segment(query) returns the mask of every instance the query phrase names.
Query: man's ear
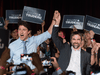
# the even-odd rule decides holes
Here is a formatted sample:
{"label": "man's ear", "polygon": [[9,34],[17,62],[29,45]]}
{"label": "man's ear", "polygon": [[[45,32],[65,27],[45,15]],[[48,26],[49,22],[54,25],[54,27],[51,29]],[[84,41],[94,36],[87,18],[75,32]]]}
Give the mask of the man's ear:
{"label": "man's ear", "polygon": [[31,31],[30,29],[28,32],[28,36],[31,32]]}

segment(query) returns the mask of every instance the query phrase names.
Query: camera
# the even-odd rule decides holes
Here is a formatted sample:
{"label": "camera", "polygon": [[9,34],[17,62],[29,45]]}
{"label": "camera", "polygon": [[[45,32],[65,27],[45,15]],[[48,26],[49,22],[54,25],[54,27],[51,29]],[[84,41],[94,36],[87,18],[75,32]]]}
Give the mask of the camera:
{"label": "camera", "polygon": [[9,66],[8,69],[9,73],[10,71],[14,72],[21,71],[27,70],[26,69],[23,64],[15,65],[13,64]]}
{"label": "camera", "polygon": [[52,65],[51,61],[55,61],[52,59],[49,58],[51,57],[43,57],[45,58],[41,58],[42,64],[42,66],[47,67],[52,66]]}
{"label": "camera", "polygon": [[27,61],[25,60],[32,61],[32,57],[30,56],[28,55],[30,54],[21,54],[21,61]]}

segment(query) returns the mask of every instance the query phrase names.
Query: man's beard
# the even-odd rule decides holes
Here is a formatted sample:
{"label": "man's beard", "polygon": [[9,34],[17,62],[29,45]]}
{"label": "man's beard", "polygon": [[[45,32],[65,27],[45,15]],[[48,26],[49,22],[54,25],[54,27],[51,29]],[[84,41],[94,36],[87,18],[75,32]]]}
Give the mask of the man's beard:
{"label": "man's beard", "polygon": [[[74,43],[72,44],[73,48],[75,48],[76,49],[80,47],[80,44],[78,43]],[[76,44],[78,45],[75,45]]]}

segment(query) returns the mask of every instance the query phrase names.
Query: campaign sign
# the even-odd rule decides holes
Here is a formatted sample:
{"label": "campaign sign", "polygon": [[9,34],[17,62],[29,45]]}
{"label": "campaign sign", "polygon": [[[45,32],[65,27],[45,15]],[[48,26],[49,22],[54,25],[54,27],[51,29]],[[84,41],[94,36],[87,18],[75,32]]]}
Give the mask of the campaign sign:
{"label": "campaign sign", "polygon": [[85,29],[89,31],[89,30],[93,30],[95,33],[100,35],[100,19],[87,15],[86,14],[86,18],[84,28]]}
{"label": "campaign sign", "polygon": [[[79,15],[64,15],[63,17],[62,28],[74,28],[75,25],[76,28],[82,30],[83,29],[84,21],[85,16]],[[74,25],[74,26],[73,26],[73,25]]]}
{"label": "campaign sign", "polygon": [[9,31],[4,29],[0,28],[0,57],[2,53],[5,49],[5,46],[8,47],[9,39]]}
{"label": "campaign sign", "polygon": [[22,16],[22,20],[29,22],[40,24],[42,23],[45,18],[46,10],[39,9],[31,7],[25,6],[24,7]]}
{"label": "campaign sign", "polygon": [[22,10],[6,10],[6,19],[9,20],[9,23],[18,23],[19,19],[20,21],[22,17]]}
{"label": "campaign sign", "polygon": [[0,17],[0,28],[3,27],[4,27],[4,18],[2,17]]}

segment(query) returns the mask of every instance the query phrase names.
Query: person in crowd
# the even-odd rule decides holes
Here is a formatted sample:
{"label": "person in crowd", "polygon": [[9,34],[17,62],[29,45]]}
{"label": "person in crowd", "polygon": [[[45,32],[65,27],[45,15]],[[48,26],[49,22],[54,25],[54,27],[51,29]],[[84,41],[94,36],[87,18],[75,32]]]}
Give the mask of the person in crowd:
{"label": "person in crowd", "polygon": [[[60,53],[56,46],[55,45],[52,41],[52,39],[49,39],[50,40],[50,43],[48,44],[45,42],[42,43],[43,46],[41,48],[40,44],[37,48],[37,53],[39,54],[40,58],[43,58],[47,56],[48,57],[56,57],[58,59],[60,55]],[[46,50],[47,49],[51,50],[50,51],[50,55],[45,54]],[[49,47],[48,46],[49,44]],[[48,40],[48,39],[47,39],[47,40]],[[48,48],[47,48],[47,47],[48,47]]]}
{"label": "person in crowd", "polygon": [[9,21],[5,19],[5,23],[4,27],[6,30],[10,30],[10,34],[11,38],[9,39],[9,43],[10,43],[18,39],[19,38],[18,35],[18,28],[17,27],[13,27],[9,29],[8,28]]}
{"label": "person in crowd", "polygon": [[[48,58],[52,57],[56,57],[57,60],[59,58],[59,54],[60,54],[58,49],[55,47],[53,41],[52,43],[52,39],[47,39],[46,41],[42,43],[43,45],[43,47],[40,47],[40,50],[43,54],[43,56],[39,57],[44,60],[41,61],[44,62],[45,65],[46,62],[47,61],[43,59],[50,59]],[[48,75],[52,75],[52,73],[54,69],[50,64],[50,67],[44,67],[44,69],[47,69]],[[41,54],[40,53],[40,55],[41,55]],[[48,65],[48,62],[47,63]]]}
{"label": "person in crowd", "polygon": [[87,48],[86,41],[84,35],[84,33],[82,33],[82,40],[81,47],[84,51],[88,51],[86,50],[90,51],[89,50],[90,49],[92,48]]}
{"label": "person in crowd", "polygon": [[[54,24],[56,23],[54,22],[56,21],[52,20],[51,24],[47,31],[43,33],[42,34],[37,36],[33,36],[29,38],[27,37],[29,37],[28,34],[29,34],[31,29],[28,23],[24,21],[20,21],[18,24],[18,33],[19,39],[18,39],[10,44],[9,46],[10,52],[10,59],[7,60],[7,62],[12,62],[12,60],[14,64],[26,63],[31,69],[35,69],[35,67],[36,66],[32,65],[31,61],[21,61],[20,59],[20,55],[23,54],[27,54],[25,53],[29,54],[33,52],[37,52],[37,47],[43,42],[49,38],[51,38],[52,29]],[[55,10],[53,18],[54,18],[59,15],[55,13],[57,12]],[[21,72],[20,73],[24,74],[27,72]]]}
{"label": "person in crowd", "polygon": [[58,36],[62,38],[63,39],[63,43],[66,43],[65,34],[61,29],[58,33]]}
{"label": "person in crowd", "polygon": [[[92,30],[88,31],[85,30],[85,32],[83,36],[84,38],[84,43],[85,41],[84,46],[84,47],[86,51],[87,52],[91,54],[91,50],[93,47],[93,42],[94,32]],[[88,41],[87,42],[87,40],[88,40]],[[89,46],[89,44],[90,44],[90,45]]]}
{"label": "person in crowd", "polygon": [[[46,56],[51,56],[49,57],[54,56],[55,56],[55,52],[57,57],[57,52],[59,52],[55,47],[53,41],[52,43],[52,38],[50,39],[48,39],[41,44],[40,45],[38,48],[38,51],[40,50],[40,52],[38,52],[40,55],[44,55],[41,57]],[[44,32],[44,28],[45,22],[44,20],[42,24],[41,23],[42,29],[42,34]],[[37,34],[38,34],[38,33],[37,32]],[[64,37],[65,39],[65,36]],[[40,47],[40,48],[39,49],[39,47]],[[42,49],[41,50],[41,48],[42,48]]]}
{"label": "person in crowd", "polygon": [[[61,17],[59,12],[56,12],[59,14],[59,18],[54,20],[56,21],[56,23],[53,28],[52,37],[53,40],[56,46],[60,52],[60,56],[58,60],[58,63],[60,67],[62,70],[63,71],[72,71],[76,73],[76,75],[90,75],[90,65],[91,67],[90,62],[90,54],[83,50],[81,48],[82,37],[80,33],[78,32],[73,32],[70,37],[71,45],[72,45],[71,47],[67,44],[69,43],[63,44],[63,42],[59,39],[58,34],[60,21]],[[56,71],[55,73],[54,71],[53,75],[57,75]],[[62,72],[59,72],[60,75]]]}
{"label": "person in crowd", "polygon": [[[84,45],[83,46],[86,51],[87,52],[91,54],[91,51],[94,46],[95,43],[100,41],[97,40],[97,38],[95,38],[96,35],[93,30],[87,31],[85,29],[85,33],[83,34],[84,40]],[[90,43],[90,47],[89,45]],[[99,36],[98,35],[98,37],[99,37]],[[88,41],[87,42],[87,40],[88,40]]]}
{"label": "person in crowd", "polygon": [[44,32],[44,28],[45,22],[44,20],[41,24],[42,28],[42,31],[40,28],[37,32],[37,35],[39,35]]}
{"label": "person in crowd", "polygon": [[87,47],[88,47],[92,48],[92,44],[90,35],[89,31],[85,31],[85,33],[84,34]]}
{"label": "person in crowd", "polygon": [[47,39],[46,41],[42,43],[44,48],[42,51],[45,55],[46,56],[48,57],[51,56],[51,51],[50,46],[51,48],[50,43],[50,39]]}
{"label": "person in crowd", "polygon": [[4,27],[7,31],[8,27],[9,21],[5,19],[5,23]]}
{"label": "person in crowd", "polygon": [[91,68],[92,70],[91,75],[99,75],[100,73],[100,43],[95,43],[91,51]]}
{"label": "person in crowd", "polygon": [[[44,28],[45,22],[44,20],[41,24],[41,27],[38,29],[36,34],[33,35],[35,36],[39,35],[44,32]],[[42,30],[40,29],[42,26]]]}
{"label": "person in crowd", "polygon": [[18,39],[18,31],[16,27],[14,27],[10,29],[11,33],[10,32],[11,38],[9,39],[9,43],[11,43],[16,40]]}

